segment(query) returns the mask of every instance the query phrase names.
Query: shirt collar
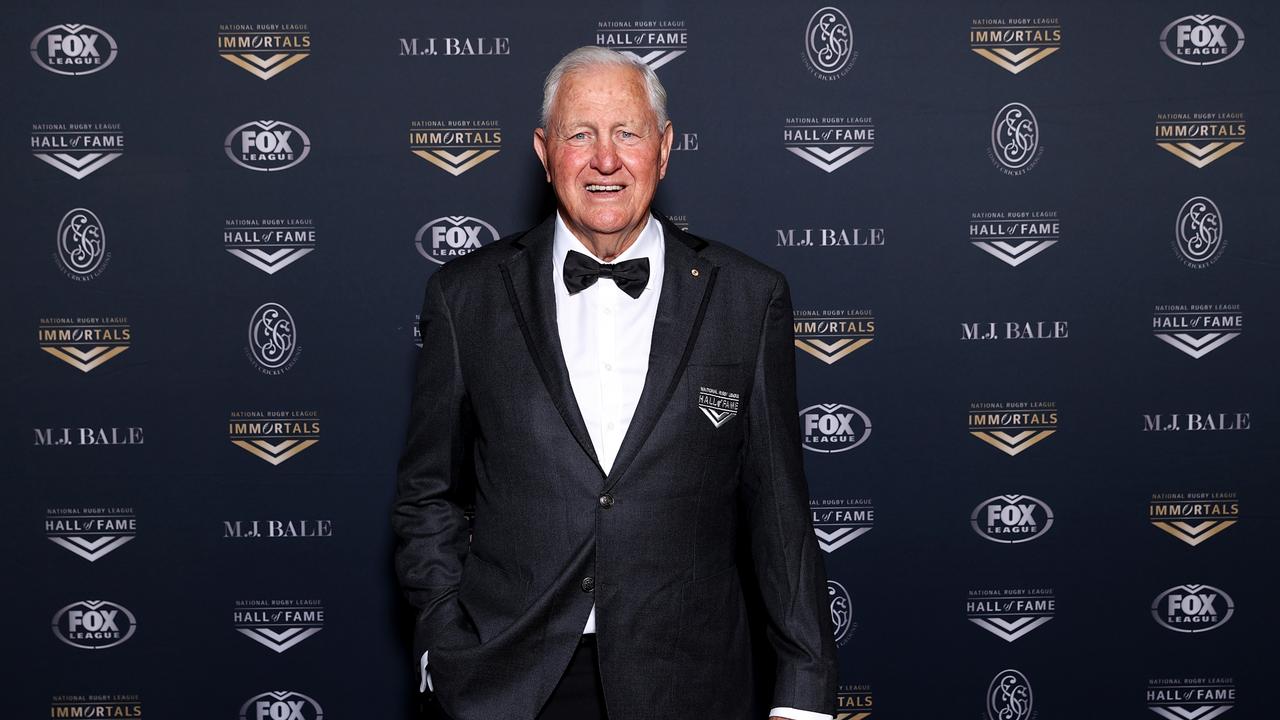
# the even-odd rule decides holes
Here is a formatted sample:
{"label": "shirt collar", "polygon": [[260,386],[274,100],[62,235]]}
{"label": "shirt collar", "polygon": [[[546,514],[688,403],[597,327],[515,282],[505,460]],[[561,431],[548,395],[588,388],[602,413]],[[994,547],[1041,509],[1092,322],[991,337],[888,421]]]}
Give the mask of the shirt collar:
{"label": "shirt collar", "polygon": [[[662,225],[650,212],[647,223],[635,241],[617,257],[610,262],[614,263],[645,257],[649,258],[651,271],[651,287],[655,267],[661,267],[664,235]],[[567,228],[559,212],[557,210],[553,242],[553,263],[557,277],[563,267],[565,258],[570,250],[575,250],[599,262],[605,262],[595,254]]]}

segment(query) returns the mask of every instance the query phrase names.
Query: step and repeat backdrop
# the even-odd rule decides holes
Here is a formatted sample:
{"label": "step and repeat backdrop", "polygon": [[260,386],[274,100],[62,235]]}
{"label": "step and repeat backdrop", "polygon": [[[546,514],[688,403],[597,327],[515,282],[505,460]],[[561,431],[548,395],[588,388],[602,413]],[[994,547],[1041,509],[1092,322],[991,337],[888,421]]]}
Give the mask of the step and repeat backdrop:
{"label": "step and repeat backdrop", "polygon": [[447,261],[542,220],[554,207],[531,145],[545,71],[570,48],[595,43],[635,55],[656,70],[670,92],[676,146],[655,206],[694,233],[731,244],[788,273],[794,298],[800,413],[815,533],[824,552],[841,671],[840,718],[1260,718],[1272,701],[1277,580],[1266,559],[1277,548],[1280,264],[1275,209],[1280,180],[1279,10],[1264,2],[837,2],[644,3],[226,2],[177,7],[70,2],[12,7],[0,33],[3,121],[5,472],[4,568],[10,713],[15,717],[410,718],[423,712],[408,644],[412,616],[394,583],[388,513],[406,420],[424,281]]}

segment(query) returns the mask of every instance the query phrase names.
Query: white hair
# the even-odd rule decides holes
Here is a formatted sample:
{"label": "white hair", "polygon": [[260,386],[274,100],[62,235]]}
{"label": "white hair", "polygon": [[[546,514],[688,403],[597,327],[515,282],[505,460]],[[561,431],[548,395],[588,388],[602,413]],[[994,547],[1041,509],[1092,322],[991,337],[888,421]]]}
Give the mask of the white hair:
{"label": "white hair", "polygon": [[644,82],[650,107],[656,117],[658,131],[662,132],[667,124],[667,93],[653,69],[637,58],[601,46],[582,46],[566,54],[550,71],[544,81],[540,123],[543,128],[548,128],[553,103],[563,78],[570,73],[595,67],[612,66],[630,67],[639,72]]}

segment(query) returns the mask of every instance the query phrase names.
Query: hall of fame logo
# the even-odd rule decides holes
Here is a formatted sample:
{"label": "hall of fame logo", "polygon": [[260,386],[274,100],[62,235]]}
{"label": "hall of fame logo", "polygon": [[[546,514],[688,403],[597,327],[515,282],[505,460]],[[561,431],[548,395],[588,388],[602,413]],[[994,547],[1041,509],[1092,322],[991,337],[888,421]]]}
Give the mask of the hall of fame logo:
{"label": "hall of fame logo", "polygon": [[136,619],[128,609],[116,603],[102,600],[83,600],[68,605],[58,610],[53,617],[51,625],[54,635],[65,644],[81,649],[96,650],[117,646],[132,638],[136,629]]}
{"label": "hall of fame logo", "polygon": [[231,255],[268,274],[274,274],[314,251],[317,245],[316,229],[311,218],[229,218],[224,221],[223,239],[224,249]]}
{"label": "hall of fame logo", "polygon": [[1006,669],[996,674],[989,685],[986,696],[986,711],[988,720],[1029,720],[1035,716],[1031,684],[1024,674],[1015,669]]}
{"label": "hall of fame logo", "polygon": [[1055,402],[1040,402],[980,403],[970,403],[968,415],[969,434],[1010,456],[1015,456],[1056,433],[1059,417]]}
{"label": "hall of fame logo", "polygon": [[1056,612],[1056,599],[1053,589],[1019,589],[998,590],[970,590],[966,604],[966,616],[970,622],[1003,640],[1012,643],[1052,620]]}
{"label": "hall of fame logo", "polygon": [[1203,168],[1245,144],[1247,136],[1247,122],[1243,113],[1162,113],[1157,115],[1154,133],[1156,145],[1197,168]]}
{"label": "hall of fame logo", "polygon": [[1060,49],[1062,42],[1062,28],[1058,18],[981,18],[972,20],[969,32],[969,43],[973,52],[1013,74],[1022,72]]}
{"label": "hall of fame logo", "polygon": [[312,45],[312,36],[306,24],[221,24],[218,28],[216,44],[219,57],[263,80],[269,80],[310,56]]}
{"label": "hall of fame logo", "polygon": [[421,349],[423,346],[421,328],[421,316],[419,313],[415,313],[412,325],[412,336],[414,344],[417,348]]}
{"label": "hall of fame logo", "polygon": [[993,118],[988,154],[994,166],[1006,175],[1017,176],[1024,174],[1035,167],[1043,154],[1040,129],[1037,119],[1029,107],[1019,102],[1011,102],[1002,107]]}
{"label": "hall of fame logo", "polygon": [[812,523],[820,548],[827,553],[832,553],[874,529],[875,509],[871,499],[861,498],[859,499],[810,499],[810,508],[812,515]]}
{"label": "hall of fame logo", "polygon": [[311,145],[310,139],[302,129],[287,122],[272,120],[260,120],[243,124],[233,129],[224,140],[225,153],[233,163],[250,170],[262,172],[276,172],[296,166],[309,156]]}
{"label": "hall of fame logo", "polygon": [[112,693],[87,695],[75,694],[60,694],[52,696],[48,718],[122,718],[137,719],[143,717],[143,706],[139,695],[130,693]]}
{"label": "hall of fame logo", "polygon": [[1186,265],[1194,269],[1201,269],[1215,263],[1222,254],[1226,246],[1222,215],[1216,203],[1208,197],[1196,196],[1187,200],[1179,210],[1175,223],[1175,232],[1173,247],[1178,258]]}
{"label": "hall of fame logo", "polygon": [[1236,492],[1195,492],[1154,493],[1148,507],[1148,516],[1152,525],[1192,547],[1197,546],[1237,523],[1240,516],[1240,505]]}
{"label": "hall of fame logo", "polygon": [[60,24],[44,29],[35,36],[30,45],[30,52],[33,59],[41,68],[60,75],[77,76],[95,73],[108,67],[116,58],[118,49],[115,40],[105,31],[95,26],[84,24]]}
{"label": "hall of fame logo", "polygon": [[324,608],[319,600],[240,600],[235,602],[232,618],[233,628],[239,633],[276,653],[283,653],[320,632],[324,626]]}
{"label": "hall of fame logo", "polygon": [[852,599],[847,589],[840,583],[834,580],[827,579],[827,587],[830,615],[836,647],[843,647],[851,638],[858,625],[852,618]]}
{"label": "hall of fame logo", "polygon": [[696,402],[698,408],[702,413],[712,424],[717,429],[722,427],[738,414],[740,403],[740,393],[703,386],[699,386],[697,391]]}
{"label": "hall of fame logo", "polygon": [[1155,337],[1193,358],[1199,359],[1241,335],[1243,331],[1244,317],[1238,304],[1215,304],[1211,305],[1157,305],[1153,313],[1152,330]]}
{"label": "hall of fame logo", "polygon": [[95,562],[121,547],[136,537],[136,517],[132,508],[124,507],[104,508],[51,508],[46,511],[45,532],[48,539],[56,545],[90,562]]}
{"label": "hall of fame logo", "polygon": [[132,330],[126,317],[95,317],[73,318],[51,317],[40,319],[37,331],[38,348],[85,373],[95,369],[129,349],[132,339]]}
{"label": "hall of fame logo", "polygon": [[831,173],[872,150],[875,144],[875,127],[871,117],[787,117],[785,121],[783,131],[783,148],[827,173]]}
{"label": "hall of fame logo", "polygon": [[872,342],[875,336],[876,324],[874,314],[869,310],[795,310],[793,320],[794,344],[796,348],[829,365],[833,364]]}
{"label": "hall of fame logo", "polygon": [[30,140],[31,151],[35,157],[77,180],[81,180],[123,155],[125,147],[125,138],[119,123],[40,123],[32,125]]}
{"label": "hall of fame logo", "polygon": [[1031,541],[1043,536],[1053,525],[1054,513],[1047,503],[1031,496],[1022,494],[1007,494],[989,498],[976,505],[970,516],[970,527],[983,539],[1002,544],[1017,544]]}
{"label": "hall of fame logo", "polygon": [[232,411],[228,420],[228,436],[232,444],[269,463],[277,466],[316,444],[320,436],[319,412],[310,410],[286,411]]}
{"label": "hall of fame logo", "polygon": [[86,208],[75,208],[64,214],[57,229],[56,240],[55,262],[66,277],[78,281],[87,281],[99,277],[104,271],[111,258],[111,253],[107,250],[105,229],[102,222],[94,212]]}
{"label": "hall of fame logo", "polygon": [[1015,268],[1060,241],[1060,223],[1057,211],[1050,210],[1037,211],[994,211],[974,212],[970,215],[968,239],[972,245],[1005,263]]}
{"label": "hall of fame logo", "polygon": [[472,121],[427,121],[417,120],[410,123],[408,134],[410,152],[453,176],[459,176],[499,153],[502,145],[502,130],[497,120]]}
{"label": "hall of fame logo", "polygon": [[452,259],[469,253],[499,239],[499,232],[489,223],[476,217],[461,215],[455,215],[437,218],[424,224],[416,233],[414,243],[420,255],[434,263],[442,265]]}
{"label": "hall of fame logo", "polygon": [[688,32],[684,20],[612,20],[598,22],[595,34],[595,45],[609,48],[636,59],[657,70],[686,53],[688,49]]}
{"label": "hall of fame logo", "polygon": [[869,720],[872,715],[874,704],[871,686],[867,684],[842,684],[837,687],[835,720]]}
{"label": "hall of fame logo", "polygon": [[301,352],[298,342],[298,328],[287,308],[279,303],[267,302],[259,306],[251,315],[248,326],[248,344],[245,348],[245,354],[259,371],[268,375],[280,375],[292,368]]}
{"label": "hall of fame logo", "polygon": [[1146,699],[1148,709],[1165,720],[1213,720],[1234,708],[1236,700],[1236,688],[1234,679],[1229,677],[1199,677],[1195,678],[1153,678],[1148,681]]}
{"label": "hall of fame logo", "polygon": [[316,700],[304,694],[293,691],[270,691],[251,697],[240,707],[239,720],[323,720],[323,710]]}
{"label": "hall of fame logo", "polygon": [[847,451],[864,444],[872,432],[872,423],[865,412],[846,404],[831,403],[813,405],[800,410],[800,417],[802,432],[802,446],[807,450],[822,454],[833,454]]}
{"label": "hall of fame logo", "polygon": [[810,73],[822,80],[834,80],[842,77],[850,71],[859,54],[853,48],[853,27],[845,13],[837,7],[826,6],[812,13],[805,30],[805,64]]}
{"label": "hall of fame logo", "polygon": [[1207,584],[1186,584],[1172,587],[1157,595],[1151,606],[1151,613],[1156,622],[1163,627],[1176,632],[1189,633],[1207,632],[1218,628],[1228,622],[1235,612],[1232,598],[1223,590]]}
{"label": "hall of fame logo", "polygon": [[1181,17],[1166,25],[1160,35],[1160,47],[1168,57],[1180,63],[1196,66],[1212,65],[1224,62],[1235,56],[1243,49],[1245,42],[1244,32],[1238,24],[1228,18],[1211,14],[1198,14]]}

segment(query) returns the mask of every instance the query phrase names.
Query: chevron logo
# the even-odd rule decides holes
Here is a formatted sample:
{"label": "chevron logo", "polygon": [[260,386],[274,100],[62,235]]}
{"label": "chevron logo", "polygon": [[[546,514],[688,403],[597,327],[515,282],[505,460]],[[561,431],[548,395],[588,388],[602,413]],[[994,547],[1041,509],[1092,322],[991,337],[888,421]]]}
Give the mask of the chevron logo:
{"label": "chevron logo", "polygon": [[232,443],[257,457],[275,466],[279,465],[317,443],[317,439],[286,439],[276,443],[260,439],[253,440],[233,439]]}
{"label": "chevron logo", "polygon": [[835,720],[864,720],[871,716],[871,712],[861,711],[863,712],[849,713],[838,713],[834,716]]}
{"label": "chevron logo", "polygon": [[1177,521],[1152,521],[1153,525],[1193,547],[1198,545],[1235,524],[1237,520],[1206,520],[1195,524],[1182,520]]}
{"label": "chevron logo", "polygon": [[998,449],[1010,456],[1015,456],[1053,434],[1057,430],[1023,430],[1019,432],[1009,432],[1001,430],[993,431],[971,431],[970,434]]}
{"label": "chevron logo", "polygon": [[866,145],[862,146],[841,146],[828,150],[815,146],[789,146],[785,149],[828,173],[831,173],[871,150],[871,146]]}
{"label": "chevron logo", "polygon": [[266,56],[250,53],[223,53],[219,55],[224,59],[265,81],[272,78],[306,58],[310,55],[306,53],[291,54],[287,53],[277,53]]}
{"label": "chevron logo", "polygon": [[269,274],[274,274],[311,252],[315,248],[302,248],[286,247],[273,250],[268,250],[260,248],[226,248],[227,252],[257,268]]}
{"label": "chevron logo", "polygon": [[1024,616],[1011,619],[996,617],[968,618],[970,621],[1006,641],[1013,642],[1017,640],[1050,621],[1051,617]]}
{"label": "chevron logo", "polygon": [[1055,47],[1028,47],[1016,52],[1006,48],[998,47],[996,48],[973,48],[973,52],[1013,74],[1017,74],[1037,63],[1061,48]]}
{"label": "chevron logo", "polygon": [[870,343],[873,338],[841,338],[831,342],[815,338],[795,338],[794,346],[827,364],[833,364],[853,352]]}
{"label": "chevron logo", "polygon": [[1181,706],[1148,706],[1152,712],[1168,720],[1212,720],[1232,709],[1233,705],[1203,705],[1192,708]]}
{"label": "chevron logo", "polygon": [[723,410],[719,410],[712,408],[700,406],[700,409],[703,413],[713,424],[717,428],[721,427],[738,413],[733,411]]}
{"label": "chevron logo", "polygon": [[1244,141],[1214,141],[1202,144],[1185,141],[1180,142],[1157,142],[1158,146],[1198,168],[1203,168],[1235,149],[1243,145]]}
{"label": "chevron logo", "polygon": [[114,152],[90,152],[75,154],[64,152],[55,153],[35,153],[35,157],[78,180],[82,179],[120,157],[124,153]]}
{"label": "chevron logo", "polygon": [[278,631],[267,628],[235,628],[240,633],[277,653],[282,653],[320,632],[323,628],[315,627],[310,628],[292,627]]}
{"label": "chevron logo", "polygon": [[1155,337],[1167,343],[1193,358],[1198,359],[1215,350],[1240,335],[1240,332],[1210,332],[1202,333],[1197,336],[1190,333],[1180,332],[1178,333],[1156,333]]}
{"label": "chevron logo", "polygon": [[77,536],[70,536],[48,537],[50,541],[86,560],[94,562],[122,546],[134,538],[133,536],[112,536],[108,535],[98,537],[92,540]]}
{"label": "chevron logo", "polygon": [[862,527],[854,528],[844,527],[829,531],[814,527],[820,548],[827,553],[832,553],[847,544],[870,531],[872,527]]}
{"label": "chevron logo", "polygon": [[651,69],[656,70],[684,54],[687,50],[654,50],[650,52],[642,54],[638,52],[626,50],[619,50],[620,53],[640,61],[650,67]]}
{"label": "chevron logo", "polygon": [[57,358],[86,373],[94,369],[127,350],[129,346],[95,346],[83,350],[74,346],[43,346],[41,349]]}
{"label": "chevron logo", "polygon": [[473,168],[484,161],[499,153],[498,149],[488,150],[470,149],[455,153],[438,149],[418,149],[411,152],[456,177]]}
{"label": "chevron logo", "polygon": [[1016,267],[1047,249],[1058,241],[1054,240],[1026,240],[1016,243],[1003,240],[994,240],[992,241],[974,241],[973,245],[1011,266]]}

